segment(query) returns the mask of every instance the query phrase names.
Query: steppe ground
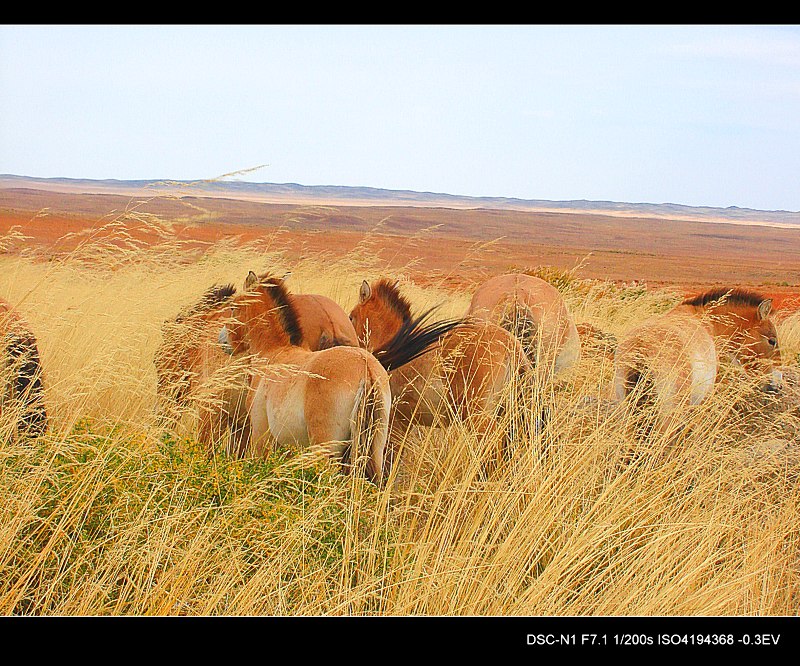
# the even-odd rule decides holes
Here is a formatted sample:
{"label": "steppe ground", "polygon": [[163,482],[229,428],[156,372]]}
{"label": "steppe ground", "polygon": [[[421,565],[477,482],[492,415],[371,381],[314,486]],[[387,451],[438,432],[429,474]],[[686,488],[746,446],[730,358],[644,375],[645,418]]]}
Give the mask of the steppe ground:
{"label": "steppe ground", "polygon": [[[800,606],[800,456],[800,365],[800,245],[797,231],[762,227],[548,215],[431,209],[340,208],[318,205],[212,209],[211,203],[58,197],[51,194],[10,202],[5,196],[0,214],[0,295],[19,308],[39,340],[51,429],[35,441],[15,441],[9,412],[3,413],[0,488],[0,614],[54,615],[796,615]],[[712,398],[700,408],[681,408],[672,433],[657,436],[630,405],[614,407],[605,400],[612,363],[606,349],[589,341],[579,367],[559,385],[526,387],[528,402],[514,403],[485,440],[461,425],[413,429],[404,436],[393,485],[382,490],[356,478],[340,476],[320,451],[279,451],[266,460],[233,460],[221,452],[210,460],[195,442],[195,424],[190,412],[175,429],[160,428],[153,417],[155,378],[152,360],[164,322],[215,282],[241,283],[249,270],[291,273],[291,290],[329,295],[348,311],[362,279],[394,276],[417,309],[440,303],[443,317],[463,313],[473,287],[487,275],[523,269],[557,285],[577,320],[618,336],[647,316],[665,311],[686,293],[724,282],[755,286],[775,297],[778,329],[789,386],[782,396],[769,396],[729,367]],[[508,430],[512,433],[510,462],[487,480],[480,475],[482,453]],[[543,406],[551,415],[544,428],[534,427]]]}

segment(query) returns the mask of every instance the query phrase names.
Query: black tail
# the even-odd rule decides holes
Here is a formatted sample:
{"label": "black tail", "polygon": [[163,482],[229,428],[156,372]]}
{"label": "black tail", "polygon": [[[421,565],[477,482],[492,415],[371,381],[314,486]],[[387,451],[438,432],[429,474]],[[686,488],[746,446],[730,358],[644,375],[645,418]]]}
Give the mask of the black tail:
{"label": "black tail", "polygon": [[20,402],[21,410],[17,429],[20,434],[30,436],[37,436],[43,434],[47,427],[47,417],[44,401],[44,389],[41,376],[41,366],[39,354],[35,338],[29,334],[13,334],[10,338],[6,347],[12,374],[12,383],[14,398]]}
{"label": "black tail", "polygon": [[398,332],[384,348],[373,351],[374,355],[384,368],[388,370],[394,369],[404,365],[424,354],[446,334],[463,324],[466,320],[462,318],[427,323],[438,305],[427,310],[418,316],[405,321]]}

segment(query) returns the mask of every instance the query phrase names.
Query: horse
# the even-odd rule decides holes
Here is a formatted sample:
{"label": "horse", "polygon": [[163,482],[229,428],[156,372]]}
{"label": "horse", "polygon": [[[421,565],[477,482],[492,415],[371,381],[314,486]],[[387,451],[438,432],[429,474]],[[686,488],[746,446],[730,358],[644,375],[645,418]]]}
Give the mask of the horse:
{"label": "horse", "polygon": [[[489,322],[461,318],[424,325],[433,310],[427,311],[416,317],[412,316],[410,302],[400,293],[398,284],[382,277],[371,284],[364,280],[359,290],[359,298],[350,315],[361,344],[373,353],[390,373],[390,386],[395,399],[393,429],[398,431],[412,424],[431,426],[438,423],[449,424],[455,420],[470,423],[477,433],[485,434],[501,409],[506,388],[531,369],[520,342],[504,329]],[[417,337],[425,340],[420,353],[412,356],[411,360],[400,363],[393,357],[396,349],[406,346],[410,331],[418,331]],[[390,467],[395,453],[391,445],[387,458]]]}
{"label": "horse", "polygon": [[[249,417],[245,405],[250,383],[249,361],[244,354],[232,359],[231,349],[220,339],[226,337],[222,330],[229,315],[230,301],[238,292],[232,284],[214,285],[206,291],[198,301],[162,325],[162,342],[154,357],[157,376],[158,415],[162,423],[174,424],[176,415],[195,399],[199,414],[199,441],[209,447],[213,446],[213,441],[229,430],[231,434],[231,450],[239,456],[247,446],[250,434]],[[354,329],[347,315],[339,305],[326,296],[314,294],[290,294],[302,329],[302,346],[314,351],[336,346],[358,346]]]}
{"label": "horse", "polygon": [[[338,303],[326,296],[318,294],[302,294],[290,293],[287,286],[287,291],[297,313],[303,336],[303,344],[313,351],[317,351],[336,346],[359,346],[356,334],[352,324],[347,314]],[[285,285],[292,273],[287,271],[281,279]]]}
{"label": "horse", "polygon": [[246,407],[246,401],[249,385],[248,362],[241,354],[234,359],[219,342],[219,333],[229,317],[230,302],[237,291],[233,284],[215,285],[204,292],[199,300],[162,325],[162,342],[154,356],[157,379],[157,416],[162,425],[174,425],[183,409],[194,403],[199,417],[198,440],[210,450],[215,440],[229,429],[231,436],[231,448],[235,454],[243,451],[249,439],[250,430]]}
{"label": "horse", "polygon": [[3,359],[2,366],[3,370],[0,376],[0,414],[11,414],[14,421],[14,434],[18,437],[37,437],[47,430],[47,414],[44,399],[44,390],[40,358],[36,338],[27,323],[9,303],[0,298],[0,334],[2,338]]}
{"label": "horse", "polygon": [[312,351],[317,351],[337,346],[359,346],[355,330],[347,314],[338,303],[323,295],[315,294],[290,294],[290,298],[297,312],[304,344]]}
{"label": "horse", "polygon": [[252,451],[258,456],[267,456],[275,444],[284,447],[305,447],[311,445],[328,445],[332,453],[340,458],[342,472],[351,471],[360,454],[352,446],[365,447],[366,461],[362,471],[368,480],[378,485],[382,484],[384,450],[388,436],[391,396],[387,372],[373,356],[360,347],[340,346],[314,351],[303,345],[303,336],[297,308],[283,281],[276,277],[258,276],[251,270],[245,281],[244,292],[231,301],[231,321],[220,335],[235,353],[251,353],[263,367],[253,375],[248,403]]}
{"label": "horse", "polygon": [[581,355],[581,343],[578,331],[566,304],[557,289],[542,279],[525,274],[503,274],[489,279],[476,289],[466,312],[466,316],[482,319],[501,326],[519,339],[528,358],[540,378],[548,379],[560,376],[579,362]]}
{"label": "horse", "polygon": [[721,360],[727,360],[751,374],[764,377],[766,390],[779,391],[782,378],[780,367],[780,350],[775,326],[769,317],[773,302],[754,291],[743,288],[718,287],[684,300],[668,312],[645,321],[620,339],[614,358],[613,400],[619,404],[638,387],[639,402],[655,399],[663,427],[670,412],[680,404],[698,405],[708,398],[717,383]]}

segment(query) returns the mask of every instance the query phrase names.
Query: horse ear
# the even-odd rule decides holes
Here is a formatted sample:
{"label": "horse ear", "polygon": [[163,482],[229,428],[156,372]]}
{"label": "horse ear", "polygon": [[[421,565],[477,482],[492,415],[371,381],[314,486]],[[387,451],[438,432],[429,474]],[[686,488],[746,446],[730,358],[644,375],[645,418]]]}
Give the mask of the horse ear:
{"label": "horse ear", "polygon": [[371,293],[371,289],[369,283],[364,279],[360,288],[359,295],[359,299],[360,303],[363,303],[370,299]]}
{"label": "horse ear", "polygon": [[758,308],[758,312],[760,319],[767,319],[771,311],[772,307],[772,299],[765,299],[759,304]]}
{"label": "horse ear", "polygon": [[245,281],[244,286],[245,291],[250,291],[254,286],[258,284],[258,278],[256,274],[251,270],[248,274]]}

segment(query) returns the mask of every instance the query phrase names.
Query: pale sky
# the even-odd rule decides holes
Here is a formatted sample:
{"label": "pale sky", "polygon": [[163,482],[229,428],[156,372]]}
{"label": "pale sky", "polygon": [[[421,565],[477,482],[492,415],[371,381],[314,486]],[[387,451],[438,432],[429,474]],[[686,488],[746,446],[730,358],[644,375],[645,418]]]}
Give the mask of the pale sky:
{"label": "pale sky", "polygon": [[800,211],[800,25],[615,26],[611,25],[221,25],[4,25],[0,27],[0,173],[40,177],[194,180],[267,165],[235,178],[253,182],[362,186],[467,195],[556,200],[580,199]]}

